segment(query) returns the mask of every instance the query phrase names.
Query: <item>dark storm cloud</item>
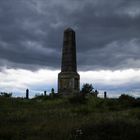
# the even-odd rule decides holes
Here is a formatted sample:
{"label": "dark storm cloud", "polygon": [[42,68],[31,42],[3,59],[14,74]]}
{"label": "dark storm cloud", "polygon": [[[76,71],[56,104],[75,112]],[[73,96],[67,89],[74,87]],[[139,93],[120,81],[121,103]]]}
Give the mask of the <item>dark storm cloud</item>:
{"label": "dark storm cloud", "polygon": [[140,48],[140,2],[137,0],[119,0],[115,1],[109,0],[88,0],[84,1],[78,0],[74,0],[70,1],[66,0],[27,0],[1,0],[0,3],[0,66],[19,68],[32,69],[32,70],[44,67],[59,69],[60,65],[61,51],[63,35],[63,30],[67,27],[71,26],[76,30],[77,36],[78,66],[81,70],[106,69],[117,69],[136,68],[140,67],[140,54],[139,56]]}

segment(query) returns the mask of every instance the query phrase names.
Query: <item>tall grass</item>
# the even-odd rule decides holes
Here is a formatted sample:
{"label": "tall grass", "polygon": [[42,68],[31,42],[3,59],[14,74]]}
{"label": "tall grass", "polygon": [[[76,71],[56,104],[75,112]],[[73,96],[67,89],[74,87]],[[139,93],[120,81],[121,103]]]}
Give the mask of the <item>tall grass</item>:
{"label": "tall grass", "polygon": [[23,140],[21,139],[28,140],[93,140],[126,140],[124,139],[130,140],[134,140],[140,137],[140,108],[138,99],[134,99],[132,102],[127,99],[104,99],[96,98],[91,96],[85,99],[80,99],[76,97],[66,98],[49,98],[45,99],[42,97],[29,100],[24,99],[0,97],[0,140]]}

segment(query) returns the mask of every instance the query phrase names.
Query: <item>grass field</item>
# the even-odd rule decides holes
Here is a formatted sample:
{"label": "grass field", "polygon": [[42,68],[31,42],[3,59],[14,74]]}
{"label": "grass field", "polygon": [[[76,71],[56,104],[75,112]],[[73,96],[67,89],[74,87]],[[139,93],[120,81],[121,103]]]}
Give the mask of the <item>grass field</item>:
{"label": "grass field", "polygon": [[52,98],[38,97],[29,100],[25,99],[17,98],[12,98],[4,97],[0,96],[0,140],[138,140],[140,137],[140,99],[123,98],[117,99],[103,99],[97,98],[90,96],[85,99],[79,99],[78,97],[64,98]]}

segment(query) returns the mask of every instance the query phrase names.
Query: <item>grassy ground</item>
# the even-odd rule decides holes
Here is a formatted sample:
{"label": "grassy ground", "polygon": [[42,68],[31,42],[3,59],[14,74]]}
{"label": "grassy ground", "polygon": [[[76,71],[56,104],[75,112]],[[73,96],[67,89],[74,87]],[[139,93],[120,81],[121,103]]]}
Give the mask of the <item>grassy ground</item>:
{"label": "grassy ground", "polygon": [[69,99],[65,98],[58,98],[52,99],[38,98],[30,100],[12,98],[0,97],[0,140],[61,140],[136,140],[140,138],[140,100],[130,99],[131,100],[123,99],[103,99],[97,98],[90,96],[85,100],[74,97]]}

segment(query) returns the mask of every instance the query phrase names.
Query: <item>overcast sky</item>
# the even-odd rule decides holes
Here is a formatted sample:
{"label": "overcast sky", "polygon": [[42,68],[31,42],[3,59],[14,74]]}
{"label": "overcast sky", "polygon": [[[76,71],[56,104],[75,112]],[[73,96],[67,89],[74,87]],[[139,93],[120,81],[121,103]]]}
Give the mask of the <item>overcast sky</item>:
{"label": "overcast sky", "polygon": [[63,32],[66,27],[71,27],[76,31],[77,47],[77,55],[78,69],[81,75],[81,84],[87,82],[92,83],[94,87],[102,91],[107,90],[112,94],[120,94],[123,92],[128,92],[136,96],[140,96],[140,32],[140,0],[118,0],[114,1],[110,0],[0,0],[0,91],[12,91],[19,95],[27,88],[31,89],[35,93],[44,90],[50,90],[53,86],[57,91],[57,75],[60,70],[61,56],[61,52],[63,40]]}

